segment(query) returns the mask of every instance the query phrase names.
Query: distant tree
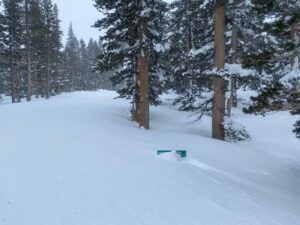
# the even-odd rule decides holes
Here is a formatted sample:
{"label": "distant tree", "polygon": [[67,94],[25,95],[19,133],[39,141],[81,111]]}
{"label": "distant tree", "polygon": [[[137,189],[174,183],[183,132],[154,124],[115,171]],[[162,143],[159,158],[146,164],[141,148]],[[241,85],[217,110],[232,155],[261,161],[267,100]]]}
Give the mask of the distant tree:
{"label": "distant tree", "polygon": [[88,85],[89,89],[96,89],[97,85],[96,83],[97,83],[96,73],[94,69],[96,67],[97,63],[97,59],[98,57],[101,53],[102,52],[98,51],[98,44],[96,48],[95,42],[91,37],[86,47],[87,61],[88,65],[87,65]]}
{"label": "distant tree", "polygon": [[31,46],[32,74],[32,94],[34,94],[38,97],[39,96],[44,96],[44,84],[45,64],[44,66],[45,60],[45,39],[44,26],[41,6],[40,1],[34,0],[30,0],[28,20],[29,20],[29,29],[31,37],[31,43],[30,48]]}
{"label": "distant tree", "polygon": [[[4,28],[5,24],[4,16],[1,9],[0,12],[0,97],[1,99],[1,94],[3,94],[6,92],[5,89],[5,75],[6,75],[4,67],[4,58],[3,58],[5,46],[5,26]],[[0,7],[3,7],[3,3],[1,1],[0,3]]]}
{"label": "distant tree", "polygon": [[24,34],[23,5],[23,0],[3,0],[3,26],[5,35],[3,39],[5,46],[4,53],[3,51],[6,66],[7,66],[10,77],[11,93],[13,103],[20,102],[21,100],[21,91],[20,86],[21,80],[20,76],[21,68],[22,47]]}
{"label": "distant tree", "polygon": [[32,49],[31,44],[32,40],[32,36],[30,28],[30,0],[26,0],[24,1],[25,7],[25,29],[26,45],[25,43],[26,49],[26,54],[27,72],[27,100],[28,102],[31,101],[32,93],[32,84],[33,86],[32,79]]}
{"label": "distant tree", "polygon": [[53,59],[53,51],[54,47],[53,36],[53,28],[55,21],[55,19],[53,7],[52,0],[42,0],[42,8],[41,6],[42,12],[42,19],[44,27],[44,50],[43,48],[44,53],[43,55],[45,58],[45,72],[44,85],[43,83],[45,96],[48,100],[49,96],[50,98],[51,90],[50,86],[51,82],[51,70]]}
{"label": "distant tree", "polygon": [[62,41],[62,36],[63,34],[60,27],[59,11],[57,6],[58,5],[54,4],[53,11],[53,20],[51,37],[52,43],[52,64],[53,78],[54,78],[52,82],[53,84],[53,91],[58,95],[61,91],[60,82],[61,84],[61,69],[62,65],[61,61],[62,61],[61,57],[62,53],[61,50],[63,46]]}
{"label": "distant tree", "polygon": [[93,74],[92,68],[90,69],[89,67],[91,64],[90,60],[93,61],[95,61],[95,59],[93,60],[93,56],[96,57],[93,52],[89,58],[89,55],[85,42],[81,39],[80,42],[80,76],[82,80],[82,85],[81,90],[91,90],[93,87],[92,83],[95,81],[93,81],[92,72]]}
{"label": "distant tree", "polygon": [[70,92],[74,91],[79,90],[80,83],[79,82],[79,70],[80,54],[79,43],[73,31],[72,24],[71,24],[69,28],[66,45],[64,51],[64,65],[65,69],[64,74],[64,79],[63,83],[64,87],[64,90]]}
{"label": "distant tree", "polygon": [[[64,89],[68,91],[78,90],[82,90],[82,84],[89,82],[87,71],[83,76],[79,77],[80,59],[79,44],[71,28],[70,29],[68,41],[65,52],[62,52],[62,31],[61,31],[57,5],[53,4],[52,0],[5,0],[0,2],[1,5],[0,16],[0,95],[5,94],[11,96],[13,102],[19,102],[25,96],[29,102],[33,95],[49,98],[52,95],[59,94]],[[85,61],[87,57],[82,56]],[[84,87],[87,89],[91,87]]]}

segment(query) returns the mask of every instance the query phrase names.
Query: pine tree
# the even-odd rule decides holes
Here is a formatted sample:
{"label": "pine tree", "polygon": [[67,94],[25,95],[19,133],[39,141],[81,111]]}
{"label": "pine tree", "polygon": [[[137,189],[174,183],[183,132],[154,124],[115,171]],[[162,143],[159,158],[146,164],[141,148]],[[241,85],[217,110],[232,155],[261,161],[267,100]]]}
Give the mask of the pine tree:
{"label": "pine tree", "polygon": [[300,13],[299,14],[300,9],[299,0],[278,1],[274,1],[266,8],[262,2],[257,0],[258,1],[254,1],[256,8],[260,16],[264,15],[266,19],[266,17],[274,18],[274,20],[265,20],[262,25],[265,32],[272,36],[276,41],[273,46],[269,52],[271,52],[271,56],[268,61],[269,67],[271,66],[270,73],[274,74],[273,77],[276,80],[282,79],[284,77],[292,70],[294,66],[298,67],[295,62],[298,61],[296,52],[299,47],[297,24],[299,23]]}
{"label": "pine tree", "polygon": [[52,61],[53,61],[52,65],[54,73],[53,77],[54,77],[53,81],[52,81],[54,89],[53,91],[58,95],[61,91],[60,85],[61,81],[61,57],[62,53],[61,52],[61,48],[63,47],[62,40],[62,34],[63,34],[61,30],[60,25],[59,13],[58,8],[56,4],[54,4],[53,11],[53,21],[51,37],[52,43]]}
{"label": "pine tree", "polygon": [[[228,45],[227,50],[226,57],[227,67],[240,67],[240,71],[235,70],[231,71],[229,69],[228,73],[230,81],[230,98],[228,99],[229,103],[228,105],[230,110],[231,106],[236,108],[238,103],[237,98],[238,80],[241,84],[241,81],[246,78],[241,74],[242,66],[241,64],[243,55],[248,53],[250,49],[255,49],[256,52],[258,48],[257,37],[255,34],[255,24],[253,21],[253,16],[251,10],[251,1],[233,0],[228,2],[226,9],[226,19],[228,31],[229,47]],[[252,76],[256,75],[254,73]]]}
{"label": "pine tree", "polygon": [[[300,19],[300,5],[298,0],[278,1],[274,1],[266,7],[263,2],[256,0],[258,1],[254,1],[254,6],[258,13],[266,15],[264,17],[274,18],[274,20],[268,21],[263,24],[264,30],[274,37],[276,39],[276,43],[273,47],[273,52],[270,52],[270,56],[266,60],[272,74],[272,79],[270,83],[260,91],[257,97],[252,97],[252,105],[243,111],[247,113],[262,113],[278,109],[278,107],[282,108],[286,107],[287,99],[292,99],[292,105],[296,103],[298,98],[289,97],[290,94],[297,96],[299,85],[299,62],[298,58],[299,40],[299,30],[297,29]],[[295,125],[296,129],[294,131],[299,138],[299,120]],[[299,112],[296,107],[291,113],[295,115],[300,113]]]}
{"label": "pine tree", "polygon": [[[31,101],[32,95],[49,97],[55,91],[50,87],[57,82],[56,68],[59,63],[61,54],[60,49],[62,47],[61,40],[60,22],[58,18],[58,11],[57,6],[53,8],[52,0],[5,0],[3,3],[3,14],[0,15],[0,38],[1,52],[0,63],[1,77],[0,81],[1,89],[5,94],[12,96],[12,102],[21,101],[21,98],[26,96],[27,101]],[[11,91],[7,91],[7,86],[11,86]]]}
{"label": "pine tree", "polygon": [[53,53],[53,49],[54,45],[52,37],[53,33],[53,27],[55,20],[53,12],[53,7],[52,0],[42,0],[42,8],[41,6],[42,12],[42,16],[44,28],[44,46],[45,66],[45,72],[44,85],[43,83],[45,96],[48,99],[50,96],[51,86],[50,88],[51,80],[51,70]]}
{"label": "pine tree", "polygon": [[102,44],[100,39],[99,42],[96,41],[91,38],[89,41],[84,54],[86,54],[86,58],[84,59],[83,60],[86,65],[86,71],[87,69],[86,78],[86,89],[89,90],[96,90],[100,88],[106,89],[110,86],[107,83],[106,77],[104,73],[100,75],[100,71],[99,71],[95,69],[97,65],[98,61],[98,56],[102,54]]}
{"label": "pine tree", "polygon": [[3,0],[3,8],[4,20],[3,25],[5,30],[5,34],[4,41],[5,45],[4,56],[6,60],[6,65],[8,69],[10,76],[11,94],[13,103],[21,101],[21,94],[20,85],[21,81],[20,76],[21,69],[20,67],[22,54],[21,47],[22,49],[24,31],[23,26],[24,26],[23,15],[23,9],[22,0]]}
{"label": "pine tree", "polygon": [[27,76],[27,100],[28,102],[31,101],[32,93],[32,51],[31,43],[32,41],[32,37],[30,27],[30,14],[29,16],[30,10],[30,0],[25,0],[25,27],[26,45],[26,50]]}
{"label": "pine tree", "polygon": [[[300,115],[300,86],[299,84],[296,90],[297,91],[292,92],[291,96],[289,100],[292,104],[293,110],[291,110],[291,114],[294,115]],[[294,125],[295,129],[293,131],[296,135],[296,137],[300,139],[300,120],[298,120]]]}
{"label": "pine tree", "polygon": [[70,92],[74,91],[79,90],[80,83],[79,76],[79,68],[80,56],[79,43],[73,31],[72,24],[71,24],[69,28],[67,40],[66,45],[64,51],[64,67],[65,67],[63,83],[64,89],[65,91]]}
{"label": "pine tree", "polygon": [[[195,0],[197,1],[183,0],[178,0],[171,4],[170,7],[171,12],[169,26],[170,37],[168,37],[170,46],[166,53],[167,68],[167,86],[173,89],[179,94],[179,98],[175,100],[175,104],[178,104],[180,110],[203,110],[202,104],[203,94],[211,84],[211,75],[206,73],[213,68],[213,15],[210,13],[213,7],[213,3],[209,1]],[[209,98],[207,102],[211,100]]]}
{"label": "pine tree", "polygon": [[[3,56],[4,54],[5,44],[5,32],[4,34],[5,29],[5,25],[4,16],[2,12],[2,10],[0,10],[0,98],[1,100],[1,95],[5,93],[5,84],[4,86],[5,81],[5,77],[4,60]],[[2,2],[0,2],[0,7],[4,7],[2,5]]]}
{"label": "pine tree", "polygon": [[31,35],[32,66],[32,75],[33,83],[32,94],[34,94],[38,97],[39,96],[44,96],[44,78],[45,70],[44,72],[45,64],[44,66],[45,60],[45,39],[44,26],[42,12],[41,5],[39,0],[30,0],[29,26],[29,28]]}
{"label": "pine tree", "polygon": [[88,43],[86,47],[88,66],[87,65],[88,82],[88,86],[89,90],[95,90],[97,87],[95,74],[94,67],[96,66],[97,62],[97,58],[101,53],[97,51],[97,48],[95,51],[95,41],[91,38]]}
{"label": "pine tree", "polygon": [[[0,11],[0,41],[1,49],[0,47],[1,51],[4,46],[4,42],[3,44],[4,38],[5,32],[4,34],[5,29],[4,24],[5,26],[4,17],[4,16],[1,10]],[[3,5],[2,1],[1,3],[0,1],[0,6],[1,8],[2,9]]]}
{"label": "pine tree", "polygon": [[81,39],[79,43],[80,45],[80,76],[79,74],[81,81],[81,85],[80,90],[89,90],[91,80],[89,79],[91,78],[89,72],[88,65],[89,67],[89,62],[88,53],[87,51],[85,42]]}
{"label": "pine tree", "polygon": [[[95,27],[102,29],[107,29],[106,35],[103,38],[103,53],[100,57],[99,68],[102,71],[110,71],[114,68],[114,74],[112,80],[115,85],[119,84],[123,87],[118,90],[120,97],[125,98],[131,98],[133,106],[132,111],[132,119],[140,123],[140,125],[148,129],[148,100],[153,104],[157,104],[159,91],[157,89],[157,78],[160,72],[158,65],[154,63],[156,47],[161,41],[162,37],[161,32],[163,12],[165,11],[166,5],[162,0],[144,0],[132,1],[128,0],[111,2],[106,0],[97,0],[95,5],[106,17],[96,22]],[[148,80],[150,84],[148,92]]]}

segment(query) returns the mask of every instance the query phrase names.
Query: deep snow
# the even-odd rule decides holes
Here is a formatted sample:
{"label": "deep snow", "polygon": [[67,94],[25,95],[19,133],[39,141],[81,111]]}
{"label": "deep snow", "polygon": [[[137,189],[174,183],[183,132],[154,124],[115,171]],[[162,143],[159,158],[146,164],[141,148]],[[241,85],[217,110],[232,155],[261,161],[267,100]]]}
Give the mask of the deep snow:
{"label": "deep snow", "polygon": [[[210,138],[211,119],[206,117],[200,122],[189,124],[192,120],[190,113],[180,112],[171,107],[165,95],[163,106],[151,108],[151,131],[140,129],[130,121],[129,102],[124,100],[113,100],[115,93],[106,91],[82,92],[60,95],[48,101],[42,100],[12,105],[7,103],[0,103],[0,225],[7,225],[300,225],[300,143],[291,132],[293,123],[297,119],[286,112],[276,113],[265,118],[245,115],[238,110],[234,112],[236,121],[245,124],[253,141],[237,144],[217,141]],[[171,156],[156,157],[156,149],[188,149],[188,159],[181,161]]]}

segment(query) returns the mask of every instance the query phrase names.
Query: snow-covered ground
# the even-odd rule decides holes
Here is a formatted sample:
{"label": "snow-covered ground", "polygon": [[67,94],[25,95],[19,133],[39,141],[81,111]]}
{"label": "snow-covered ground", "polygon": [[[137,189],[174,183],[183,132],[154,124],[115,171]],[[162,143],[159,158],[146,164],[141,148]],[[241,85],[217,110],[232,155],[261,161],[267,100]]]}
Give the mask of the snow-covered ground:
{"label": "snow-covered ground", "polygon": [[[151,108],[151,131],[140,129],[130,121],[129,104],[126,100],[113,100],[116,93],[105,91],[97,92],[81,92],[57,96],[48,101],[42,100],[12,105],[7,103],[0,104],[0,225],[7,225],[300,225],[300,144],[291,131],[295,119],[286,112],[276,113],[265,118],[245,115],[239,110],[235,111],[235,119],[247,126],[253,141],[237,144],[218,141],[210,139],[211,119],[206,117],[200,122],[189,124],[192,119],[189,113],[175,111],[165,99],[164,106]],[[159,149],[188,149],[188,159],[181,161],[171,156],[158,157],[155,152]]]}

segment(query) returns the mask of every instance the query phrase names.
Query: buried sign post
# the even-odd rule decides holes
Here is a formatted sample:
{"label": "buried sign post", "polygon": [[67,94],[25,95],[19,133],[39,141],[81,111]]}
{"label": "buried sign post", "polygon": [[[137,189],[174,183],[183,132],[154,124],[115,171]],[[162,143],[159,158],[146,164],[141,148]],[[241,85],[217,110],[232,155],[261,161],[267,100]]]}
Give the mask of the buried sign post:
{"label": "buried sign post", "polygon": [[187,151],[185,150],[157,150],[157,155],[160,155],[170,153],[175,153],[181,158],[186,158],[187,156]]}

